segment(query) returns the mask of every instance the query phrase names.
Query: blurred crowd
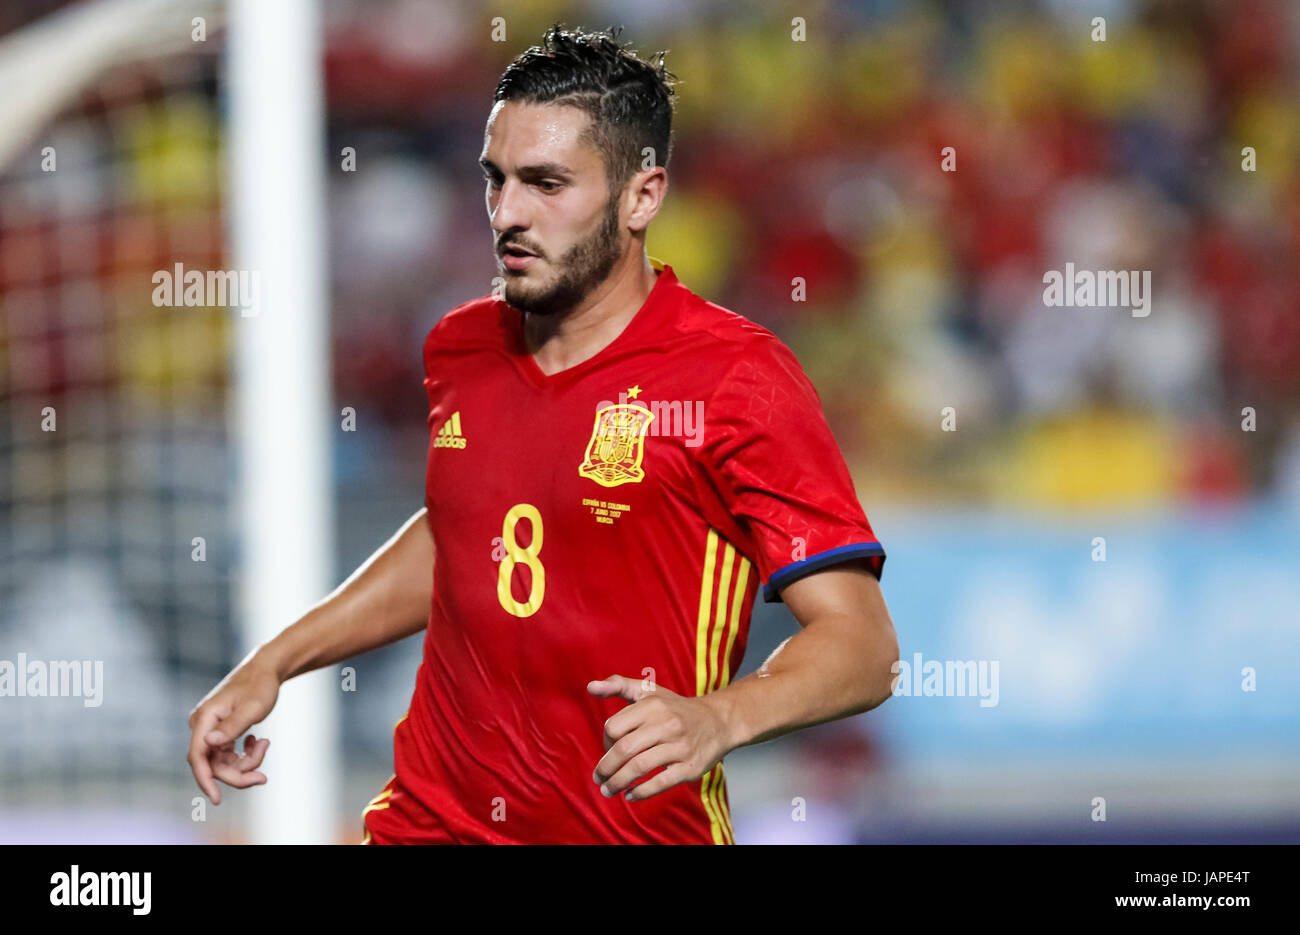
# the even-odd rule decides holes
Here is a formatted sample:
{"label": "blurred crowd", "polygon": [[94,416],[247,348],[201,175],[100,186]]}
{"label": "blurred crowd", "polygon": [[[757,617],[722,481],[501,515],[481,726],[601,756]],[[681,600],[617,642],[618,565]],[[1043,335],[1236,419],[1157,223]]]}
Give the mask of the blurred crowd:
{"label": "blurred crowd", "polygon": [[[358,172],[333,175],[333,256],[339,392],[399,424],[422,419],[418,343],[439,314],[488,290],[495,270],[476,158],[496,76],[553,18],[594,28],[621,22],[632,47],[647,54],[663,48],[679,84],[670,194],[647,243],[693,290],[774,329],[797,353],[816,385],[866,501],[897,498],[1080,506],[1234,500],[1251,493],[1300,492],[1300,284],[1295,263],[1300,242],[1300,8],[1283,0],[1089,3],[833,2],[805,4],[806,41],[793,41],[789,5],[681,3],[533,3],[505,16],[506,42],[494,42],[477,4],[333,4],[327,68],[332,149],[357,147]],[[1070,262],[1078,269],[1151,271],[1153,311],[1143,319],[1117,308],[1054,308],[1043,304],[1043,275]],[[1105,14],[1105,40],[1099,42],[1091,14]],[[806,300],[792,300],[794,278],[806,281]]]}
{"label": "blurred crowd", "polygon": [[[796,352],[816,384],[866,503],[940,501],[1080,507],[1238,500],[1252,494],[1300,497],[1300,283],[1295,270],[1300,238],[1300,6],[1285,0],[1100,0],[1096,3],[848,0],[787,4],[602,0],[508,4],[499,15],[470,0],[326,0],[331,275],[337,405],[355,407],[369,429],[339,464],[340,481],[385,487],[387,472],[419,479],[424,421],[420,341],[442,313],[489,290],[496,271],[477,160],[492,91],[504,65],[557,20],[590,28],[624,24],[623,39],[645,55],[663,49],[679,83],[670,193],[647,244],[694,291],[774,329]],[[160,74],[97,87],[81,102],[85,115],[112,113],[111,134],[62,128],[62,166],[99,166],[100,199],[74,227],[45,224],[39,196],[9,187],[0,217],[6,316],[12,318],[41,255],[61,254],[67,269],[114,283],[123,373],[146,390],[206,394],[223,380],[232,328],[228,315],[176,315],[132,294],[114,264],[210,266],[221,245],[222,97],[215,59],[179,93]],[[1043,275],[1070,262],[1078,269],[1151,271],[1151,313],[1045,306]],[[74,351],[55,349],[26,370],[30,382],[73,366]],[[119,93],[139,95],[144,106],[113,112]],[[100,236],[100,265],[80,246]],[[355,150],[355,171],[343,171],[345,146]]]}

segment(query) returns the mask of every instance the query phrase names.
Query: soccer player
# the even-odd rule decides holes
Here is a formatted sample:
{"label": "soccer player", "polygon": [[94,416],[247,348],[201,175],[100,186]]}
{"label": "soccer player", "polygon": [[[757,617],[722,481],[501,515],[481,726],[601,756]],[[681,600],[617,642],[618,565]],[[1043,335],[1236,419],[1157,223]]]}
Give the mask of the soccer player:
{"label": "soccer player", "polygon": [[[734,843],[721,761],[734,748],[871,709],[888,698],[899,645],[878,584],[885,554],[865,517],[813,387],[791,352],[766,329],[689,291],[668,265],[645,254],[645,235],[667,192],[673,77],[658,61],[643,61],[608,34],[552,28],[503,72],[487,122],[481,156],[488,212],[504,289],[453,308],[432,328],[423,347],[430,438],[424,508],[329,597],[247,658],[191,714],[190,764],[202,790],[219,804],[217,779],[239,789],[267,781],[259,768],[269,741],[249,736],[240,755],[236,738],[268,714],[284,680],[425,630],[424,649],[409,710],[394,728],[395,775],[363,812],[362,842]],[[784,601],[802,626],[756,672],[734,682],[760,583],[766,601]]]}

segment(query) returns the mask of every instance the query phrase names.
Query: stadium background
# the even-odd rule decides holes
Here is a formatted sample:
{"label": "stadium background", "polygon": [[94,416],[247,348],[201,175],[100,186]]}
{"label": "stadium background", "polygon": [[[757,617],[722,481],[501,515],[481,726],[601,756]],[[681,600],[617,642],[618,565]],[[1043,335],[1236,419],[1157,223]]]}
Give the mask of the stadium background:
{"label": "stadium background", "polygon": [[[663,50],[680,83],[670,194],[648,244],[695,291],[770,327],[792,346],[817,386],[867,512],[890,554],[883,581],[905,659],[999,661],[999,704],[983,708],[975,697],[893,698],[877,711],[736,752],[727,761],[732,813],[739,841],[1296,841],[1300,836],[1297,735],[1300,464],[1300,5],[1280,0],[983,2],[631,3],[331,2],[324,3],[332,398],[323,409],[355,408],[358,428],[332,437],[337,582],[420,505],[426,440],[419,344],[445,310],[489,290],[494,268],[477,159],[492,89],[504,65],[555,20],[593,28],[619,23],[640,52]],[[98,710],[71,699],[0,698],[0,841],[246,841],[247,791],[194,821],[185,720],[190,708],[244,652],[231,591],[240,576],[240,534],[232,520],[231,350],[240,315],[225,308],[155,308],[150,299],[155,269],[230,267],[225,231],[223,41],[217,14],[210,37],[107,68],[0,168],[0,658],[102,658],[108,681]],[[341,695],[343,769],[337,840],[357,840],[360,810],[391,773],[391,724],[405,711],[420,650],[418,637],[354,661],[359,690]],[[1065,266],[1153,271],[1152,312],[1044,307],[1042,274]],[[781,606],[758,608],[745,672],[797,627]],[[13,38],[68,5],[30,2],[0,8],[0,34]],[[58,432],[40,431],[42,406],[61,412]],[[188,40],[189,8],[177,3],[176,35]],[[39,170],[45,145],[57,148],[58,172]],[[955,147],[957,172],[939,171],[942,147]],[[790,41],[793,16],[807,19],[807,42]],[[505,16],[507,41],[492,42],[491,16]],[[1092,16],[1106,17],[1107,41],[1091,41]],[[790,301],[794,276],[807,279],[807,302]],[[356,172],[339,170],[342,148],[356,148]],[[206,537],[207,561],[191,561],[193,536]],[[1257,171],[1242,171],[1242,147],[1256,149]],[[1257,691],[1241,690],[1245,667],[1257,673]],[[957,431],[942,430],[943,407],[953,407]],[[275,734],[266,771],[276,782]]]}

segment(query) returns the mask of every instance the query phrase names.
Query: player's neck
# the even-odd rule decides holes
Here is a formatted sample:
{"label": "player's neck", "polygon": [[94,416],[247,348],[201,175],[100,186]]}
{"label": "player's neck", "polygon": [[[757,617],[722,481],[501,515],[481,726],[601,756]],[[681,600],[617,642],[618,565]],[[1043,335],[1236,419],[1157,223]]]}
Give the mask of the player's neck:
{"label": "player's neck", "polygon": [[617,264],[605,281],[591,293],[583,303],[570,311],[559,315],[525,315],[524,334],[529,351],[544,374],[551,375],[578,365],[596,355],[619,336],[640,310],[656,281],[657,275],[642,250],[632,251]]}

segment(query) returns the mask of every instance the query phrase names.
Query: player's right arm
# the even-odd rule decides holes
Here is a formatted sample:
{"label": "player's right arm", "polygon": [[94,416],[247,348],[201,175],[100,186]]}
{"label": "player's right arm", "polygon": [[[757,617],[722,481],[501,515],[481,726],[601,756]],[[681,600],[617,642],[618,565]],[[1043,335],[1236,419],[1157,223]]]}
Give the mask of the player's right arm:
{"label": "player's right arm", "polygon": [[434,546],[424,507],[334,591],[278,635],[253,651],[194,708],[189,717],[191,739],[187,758],[199,787],[215,805],[222,801],[216,779],[238,789],[264,783],[267,777],[258,770],[270,740],[247,736],[243,755],[235,751],[235,741],[250,727],[264,719],[275,705],[280,685],[289,678],[339,662],[419,632],[426,626],[432,599]]}

